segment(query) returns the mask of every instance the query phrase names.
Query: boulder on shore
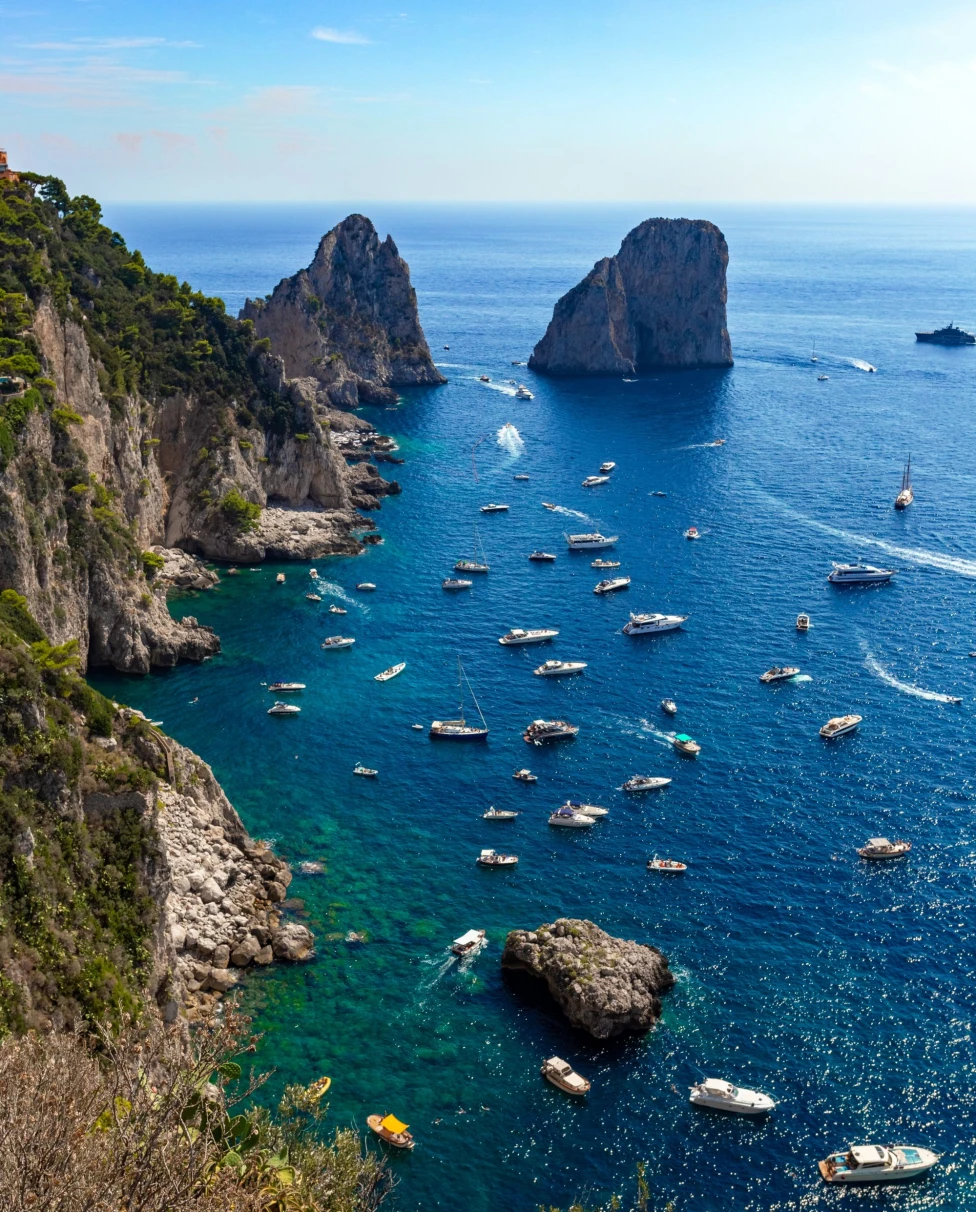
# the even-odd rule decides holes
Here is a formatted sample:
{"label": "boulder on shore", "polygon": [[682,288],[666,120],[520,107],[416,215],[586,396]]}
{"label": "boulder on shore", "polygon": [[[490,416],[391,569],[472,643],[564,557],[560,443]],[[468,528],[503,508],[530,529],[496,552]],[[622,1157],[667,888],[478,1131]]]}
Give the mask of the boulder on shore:
{"label": "boulder on shore", "polygon": [[657,948],[613,937],[588,920],[561,918],[534,931],[516,930],[508,934],[502,957],[502,968],[521,970],[546,981],[551,994],[572,1024],[602,1040],[629,1031],[646,1031],[658,1021],[662,1009],[659,995],[676,983],[666,958]]}
{"label": "boulder on shore", "polygon": [[557,301],[548,329],[533,351],[528,366],[539,372],[563,376],[632,374],[639,369],[657,367],[727,367],[733,363],[726,318],[728,249],[724,235],[713,223],[703,220],[655,218],[646,220],[626,236],[616,256],[601,259],[585,279]]}

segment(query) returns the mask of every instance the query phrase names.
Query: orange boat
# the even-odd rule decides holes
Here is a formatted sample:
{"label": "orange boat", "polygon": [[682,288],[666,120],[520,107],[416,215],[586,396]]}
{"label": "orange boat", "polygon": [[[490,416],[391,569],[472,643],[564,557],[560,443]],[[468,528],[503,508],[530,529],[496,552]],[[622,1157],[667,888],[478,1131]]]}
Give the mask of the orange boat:
{"label": "orange boat", "polygon": [[408,1125],[400,1121],[391,1114],[385,1116],[375,1115],[368,1116],[367,1121],[369,1128],[379,1137],[396,1148],[412,1150],[415,1144],[413,1136],[408,1132]]}

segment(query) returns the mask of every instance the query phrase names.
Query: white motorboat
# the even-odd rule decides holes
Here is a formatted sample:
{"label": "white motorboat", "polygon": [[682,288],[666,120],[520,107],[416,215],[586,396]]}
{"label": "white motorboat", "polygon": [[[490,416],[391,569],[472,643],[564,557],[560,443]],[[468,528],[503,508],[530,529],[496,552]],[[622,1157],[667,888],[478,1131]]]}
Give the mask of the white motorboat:
{"label": "white motorboat", "polygon": [[530,723],[523,734],[523,739],[528,743],[540,744],[546,741],[574,738],[578,733],[580,727],[561,720],[547,720],[539,719]]}
{"label": "white motorboat", "polygon": [[565,536],[570,550],[598,550],[613,547],[619,536],[605,536],[598,532],[580,534],[570,534]]}
{"label": "white motorboat", "polygon": [[554,1057],[544,1060],[541,1070],[542,1075],[555,1086],[567,1093],[578,1096],[585,1095],[591,1088],[591,1083],[573,1070],[569,1064],[560,1058]]}
{"label": "white motorboat", "polygon": [[667,786],[672,782],[671,778],[665,777],[634,775],[623,783],[620,789],[626,792],[643,792],[657,790]]}
{"label": "white motorboat", "polygon": [[286,693],[303,691],[306,687],[305,683],[279,681],[269,684],[268,690],[275,693]]}
{"label": "white motorboat", "polygon": [[373,778],[377,776],[379,770],[372,768],[368,768],[361,764],[357,764],[352,771],[354,775],[362,777]]}
{"label": "white motorboat", "polygon": [[528,558],[530,561],[541,562],[555,562],[557,556],[554,554],[542,551],[535,551],[529,554]]}
{"label": "white motorboat", "polygon": [[911,478],[911,463],[910,456],[904,470],[902,479],[901,488],[895,499],[894,506],[896,510],[903,510],[912,504],[914,499],[914,493]]}
{"label": "white motorboat", "polygon": [[727,1111],[738,1114],[754,1116],[768,1113],[776,1106],[775,1101],[765,1094],[735,1086],[731,1083],[723,1080],[708,1078],[690,1087],[690,1102],[697,1106]]}
{"label": "white motorboat", "polygon": [[631,584],[631,579],[629,576],[604,579],[595,586],[593,592],[598,595],[603,595],[621,590],[626,588]]}
{"label": "white motorboat", "polygon": [[340,635],[327,637],[322,644],[321,647],[326,650],[347,648],[355,644],[355,638],[351,637],[344,637]]}
{"label": "white motorboat", "polygon": [[518,857],[514,855],[501,854],[492,849],[482,849],[476,861],[478,865],[489,867],[497,867],[514,866],[518,864]]}
{"label": "white motorboat", "polygon": [[488,820],[513,820],[519,815],[518,811],[497,809],[491,806],[483,815],[483,819]]}
{"label": "white motorboat", "polygon": [[321,602],[323,598],[319,595],[311,592],[305,594],[306,600],[314,602]]}
{"label": "white motorboat", "polygon": [[759,678],[760,682],[768,684],[790,679],[800,673],[800,667],[780,667],[774,666],[762,674]]}
{"label": "white motorboat", "polygon": [[281,584],[285,584],[286,577],[284,573],[279,573],[276,577],[276,583]]}
{"label": "white motorboat", "polygon": [[525,482],[529,480],[530,476],[527,474],[517,474],[513,475],[513,481]]}
{"label": "white motorboat", "polygon": [[549,816],[549,825],[565,828],[587,828],[593,826],[595,818],[566,807],[561,807]]}
{"label": "white motorboat", "polygon": [[607,475],[615,469],[616,463],[612,461],[606,461],[600,465],[599,470],[601,474]]}
{"label": "white motorboat", "polygon": [[829,380],[829,376],[825,374],[821,374],[817,376],[817,381],[824,382]]}
{"label": "white motorboat", "polygon": [[669,715],[672,716],[676,715],[678,710],[677,705],[673,699],[666,698],[661,701],[661,707],[664,712]]}
{"label": "white motorboat", "polygon": [[623,627],[623,633],[632,636],[651,634],[657,634],[678,629],[690,616],[669,615],[660,613],[631,613],[629,620]]}
{"label": "white motorboat", "polygon": [[538,776],[534,774],[527,768],[522,768],[514,771],[513,778],[520,782],[529,783],[536,783],[538,780]]}
{"label": "white motorboat", "polygon": [[[430,738],[457,741],[483,741],[487,739],[489,730],[483,715],[471,688],[458,656],[458,679],[460,707],[458,719],[432,722],[429,732]],[[466,684],[480,719],[480,726],[468,724],[464,716],[464,688]]]}
{"label": "white motorboat", "polygon": [[847,584],[876,583],[887,583],[895,574],[897,570],[887,569],[882,569],[866,564],[844,564],[834,563],[832,572],[828,574],[827,580],[836,585]]}
{"label": "white motorboat", "polygon": [[877,837],[868,839],[866,844],[856,850],[860,857],[869,860],[885,860],[901,857],[909,852],[912,847],[912,843],[905,840],[892,841],[885,837]]}
{"label": "white motorboat", "polygon": [[467,931],[453,941],[451,948],[452,953],[459,956],[464,956],[480,950],[486,941],[486,930],[472,930]]}
{"label": "white motorboat", "polygon": [[367,582],[357,583],[356,587],[357,591],[366,592],[371,592],[376,590],[376,586],[375,583]]}
{"label": "white motorboat", "polygon": [[445,578],[442,582],[442,589],[449,591],[458,591],[471,588],[473,583],[472,581],[460,578],[451,577]]}
{"label": "white motorboat", "polygon": [[796,628],[799,631],[809,631],[811,624],[809,614],[801,613],[797,615]]}
{"label": "white motorboat", "polygon": [[894,1146],[863,1145],[851,1147],[845,1152],[835,1154],[818,1163],[821,1175],[826,1182],[836,1184],[870,1183],[900,1181],[917,1177],[934,1167],[940,1161],[940,1155],[921,1147],[901,1145]]}
{"label": "white motorboat", "polygon": [[687,864],[677,860],[660,858],[656,854],[647,862],[647,869],[662,873],[679,874],[687,872]]}
{"label": "white motorboat", "polygon": [[609,481],[610,476],[602,475],[592,475],[587,477],[582,481],[581,486],[589,488],[603,484]]}
{"label": "white motorboat", "polygon": [[387,681],[399,675],[406,668],[406,662],[401,662],[390,667],[378,674],[374,676],[374,680],[381,682]]}
{"label": "white motorboat", "polygon": [[329,612],[335,614],[340,615],[344,615],[348,614],[348,610],[332,603],[329,607]]}
{"label": "white motorboat", "polygon": [[479,375],[479,381],[487,383],[491,381],[489,375]]}
{"label": "white motorboat", "polygon": [[282,702],[275,702],[272,707],[268,710],[267,714],[272,715],[295,715],[299,714],[301,709],[295,705]]}
{"label": "white motorboat", "polygon": [[309,577],[313,579],[317,579],[319,575],[316,568],[311,568],[309,571]]}
{"label": "white motorboat", "polygon": [[480,507],[480,512],[487,514],[492,513],[504,512],[509,510],[509,504],[489,503]]}
{"label": "white motorboat", "polygon": [[572,801],[567,801],[561,806],[590,817],[594,819],[601,819],[609,815],[609,809],[598,805]]}
{"label": "white motorboat", "polygon": [[530,400],[534,399],[534,394],[525,387],[526,386],[519,384],[515,392],[515,398],[521,400]]}
{"label": "white motorboat", "polygon": [[855,714],[850,714],[839,717],[833,717],[819,729],[820,736],[825,739],[833,739],[851,732],[862,722],[863,717]]}
{"label": "white motorboat", "polygon": [[553,639],[559,634],[558,630],[549,628],[533,629],[514,628],[498,639],[499,644],[506,646],[511,646],[540,643]]}
{"label": "white motorboat", "polygon": [[591,562],[591,567],[595,569],[615,569],[621,567],[621,561],[616,561],[600,559],[599,558]]}
{"label": "white motorboat", "polygon": [[534,670],[534,675],[547,677],[574,674],[582,672],[587,666],[587,662],[575,661],[569,661],[549,660]]}

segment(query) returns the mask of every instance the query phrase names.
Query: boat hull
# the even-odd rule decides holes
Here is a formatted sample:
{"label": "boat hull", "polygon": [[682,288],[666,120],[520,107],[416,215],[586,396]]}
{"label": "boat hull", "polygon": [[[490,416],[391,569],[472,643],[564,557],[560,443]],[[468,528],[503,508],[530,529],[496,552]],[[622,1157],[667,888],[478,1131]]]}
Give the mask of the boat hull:
{"label": "boat hull", "polygon": [[894,506],[896,510],[902,510],[907,508],[913,503],[914,495],[912,489],[907,489],[898,494],[895,501]]}
{"label": "boat hull", "polygon": [[438,728],[433,725],[429,732],[430,739],[461,742],[486,741],[488,736],[488,729],[467,728],[463,729],[450,729]]}

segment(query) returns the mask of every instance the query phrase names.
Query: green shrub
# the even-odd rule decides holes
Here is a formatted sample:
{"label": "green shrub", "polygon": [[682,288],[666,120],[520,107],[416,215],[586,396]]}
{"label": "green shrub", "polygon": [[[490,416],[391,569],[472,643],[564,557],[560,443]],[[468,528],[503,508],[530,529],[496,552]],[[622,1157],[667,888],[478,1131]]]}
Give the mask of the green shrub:
{"label": "green shrub", "polygon": [[67,408],[56,408],[52,414],[52,419],[53,423],[63,429],[70,425],[79,425],[84,423],[83,417],[79,414]]}
{"label": "green shrub", "polygon": [[246,499],[237,488],[231,488],[220,500],[219,507],[224,516],[238,529],[244,533],[251,532],[257,527],[261,512],[261,506]]}
{"label": "green shrub", "polygon": [[165,565],[165,561],[164,557],[155,552],[147,550],[141,553],[142,564],[147,580],[151,580]]}
{"label": "green shrub", "polygon": [[18,636],[27,643],[34,643],[46,640],[45,633],[30,614],[27,604],[27,599],[12,589],[7,589],[0,593],[0,621],[8,626]]}

